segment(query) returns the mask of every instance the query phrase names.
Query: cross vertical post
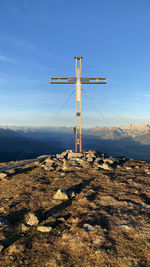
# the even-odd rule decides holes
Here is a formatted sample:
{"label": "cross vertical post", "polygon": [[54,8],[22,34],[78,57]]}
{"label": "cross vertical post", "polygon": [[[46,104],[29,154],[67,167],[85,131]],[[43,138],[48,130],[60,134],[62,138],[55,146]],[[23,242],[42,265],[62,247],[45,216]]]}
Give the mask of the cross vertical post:
{"label": "cross vertical post", "polygon": [[81,110],[81,65],[82,57],[75,57],[75,69],[76,81],[75,85],[76,91],[75,108],[75,127],[74,131],[75,135],[75,152],[78,152],[78,148],[79,146],[79,151],[82,152],[82,138],[81,125],[82,121]]}
{"label": "cross vertical post", "polygon": [[98,77],[81,77],[81,67],[82,57],[75,57],[75,77],[51,77],[50,79],[50,83],[53,84],[75,84],[75,92],[76,90],[75,97],[75,125],[74,129],[75,139],[75,152],[78,152],[78,149],[81,153],[82,151],[82,136],[81,125],[82,121],[81,110],[81,84],[107,84],[107,80],[106,78]]}

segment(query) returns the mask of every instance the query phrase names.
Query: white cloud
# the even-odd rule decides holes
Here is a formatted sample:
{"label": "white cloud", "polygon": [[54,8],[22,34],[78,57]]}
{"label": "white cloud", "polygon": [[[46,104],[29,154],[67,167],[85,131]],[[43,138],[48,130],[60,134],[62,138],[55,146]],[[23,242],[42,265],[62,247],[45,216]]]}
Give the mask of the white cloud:
{"label": "white cloud", "polygon": [[0,55],[0,61],[6,62],[9,63],[17,63],[16,60],[10,58],[1,54]]}

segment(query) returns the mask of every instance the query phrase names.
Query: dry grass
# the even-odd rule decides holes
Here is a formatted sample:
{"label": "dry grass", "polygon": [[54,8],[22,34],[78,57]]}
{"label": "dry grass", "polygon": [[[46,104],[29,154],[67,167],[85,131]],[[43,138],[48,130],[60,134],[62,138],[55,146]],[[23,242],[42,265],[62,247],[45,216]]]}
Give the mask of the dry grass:
{"label": "dry grass", "polygon": [[[140,167],[130,170],[126,170],[125,166],[114,171],[96,171],[91,168],[87,170],[79,170],[73,169],[63,174],[59,172],[48,172],[39,167],[32,164],[26,168],[21,168],[14,174],[0,181],[0,197],[1,201],[0,216],[6,219],[10,222],[10,226],[0,230],[0,242],[4,244],[4,249],[1,253],[0,262],[0,266],[23,266],[56,267],[54,266],[77,267],[107,266],[116,267],[146,267],[150,266],[150,240],[149,217],[150,204],[149,185],[150,177],[144,171],[145,168],[150,166],[149,162],[143,162],[131,160],[125,163],[126,166],[132,165]],[[37,231],[36,227],[31,227],[28,232],[22,233],[20,226],[24,219],[25,214],[29,211],[35,211],[39,216],[41,225],[46,223],[52,226],[53,230],[49,233],[41,233]],[[62,188],[70,191],[73,185],[76,196],[66,201],[53,200],[53,196],[58,189]],[[82,226],[86,223],[96,227],[95,232],[86,232]]]}

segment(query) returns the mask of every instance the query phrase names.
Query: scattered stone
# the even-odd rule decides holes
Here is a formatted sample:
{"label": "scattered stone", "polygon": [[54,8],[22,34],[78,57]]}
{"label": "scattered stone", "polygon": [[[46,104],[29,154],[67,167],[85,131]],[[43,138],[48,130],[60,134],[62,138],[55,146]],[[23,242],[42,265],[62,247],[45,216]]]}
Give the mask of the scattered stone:
{"label": "scattered stone", "polygon": [[96,157],[88,157],[87,160],[87,162],[93,163],[95,158]]}
{"label": "scattered stone", "polygon": [[39,220],[36,214],[31,212],[30,212],[25,216],[25,220],[26,224],[31,226],[38,225],[39,221]]}
{"label": "scattered stone", "polygon": [[0,179],[2,179],[7,177],[7,174],[5,173],[0,173]]}
{"label": "scattered stone", "polygon": [[55,200],[67,200],[68,199],[68,195],[67,194],[63,189],[59,189],[55,194],[53,197]]}
{"label": "scattered stone", "polygon": [[120,161],[117,161],[117,159],[111,157],[109,158],[103,159],[103,162],[106,163],[115,164],[113,163],[118,163]]}
{"label": "scattered stone", "polygon": [[0,252],[4,249],[4,245],[2,244],[0,244]]}
{"label": "scattered stone", "polygon": [[127,170],[132,170],[132,167],[131,166],[127,166],[126,169]]}
{"label": "scattered stone", "polygon": [[55,169],[53,167],[46,165],[45,164],[44,169],[47,171],[54,171]]}
{"label": "scattered stone", "polygon": [[65,222],[65,221],[64,217],[61,217],[57,219],[60,221]]}
{"label": "scattered stone", "polygon": [[21,232],[23,232],[23,233],[28,231],[30,228],[31,227],[24,225],[26,224],[21,224]]}
{"label": "scattered stone", "polygon": [[44,232],[50,232],[52,229],[52,227],[48,226],[38,226],[37,229],[38,231],[46,233]]}
{"label": "scattered stone", "polygon": [[149,169],[145,169],[145,172],[148,174],[150,174],[150,169],[148,168]]}
{"label": "scattered stone", "polygon": [[68,152],[68,159],[70,160],[78,158],[82,158],[83,157],[83,153],[70,152],[69,154]]}
{"label": "scattered stone", "polygon": [[99,167],[105,170],[113,170],[113,169],[110,163],[108,162],[106,163],[102,163],[104,164],[99,165]]}
{"label": "scattered stone", "polygon": [[130,227],[129,226],[125,224],[121,224],[121,228],[122,227],[126,230],[130,230],[132,228]]}
{"label": "scattered stone", "polygon": [[15,244],[16,243],[12,244],[13,245],[9,246],[7,252],[8,250],[8,254],[15,254],[18,253],[16,254],[21,253],[23,252],[25,247],[23,246],[25,245]]}
{"label": "scattered stone", "polygon": [[88,232],[93,232],[97,231],[97,228],[91,225],[86,223],[86,224],[83,225],[84,230]]}
{"label": "scattered stone", "polygon": [[141,203],[141,205],[143,208],[150,209],[150,205],[149,205],[145,203]]}
{"label": "scattered stone", "polygon": [[99,244],[103,241],[102,240],[98,238],[94,240],[93,243],[95,244]]}

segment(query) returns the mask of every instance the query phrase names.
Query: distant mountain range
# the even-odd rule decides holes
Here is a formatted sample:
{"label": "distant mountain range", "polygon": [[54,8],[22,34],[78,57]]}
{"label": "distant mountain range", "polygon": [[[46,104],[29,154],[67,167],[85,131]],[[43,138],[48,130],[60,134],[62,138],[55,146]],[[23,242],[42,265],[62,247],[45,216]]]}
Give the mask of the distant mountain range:
{"label": "distant mountain range", "polygon": [[[73,129],[69,127],[55,127],[51,128],[43,127],[29,127],[7,126],[0,126],[0,161],[14,160],[18,157],[23,153],[24,158],[31,158],[43,154],[54,154],[59,153],[67,149],[74,149],[74,138]],[[147,160],[150,160],[150,125],[145,122],[141,124],[128,125],[117,127],[95,127],[88,129],[83,129],[83,149],[87,150],[92,149],[98,150],[109,154],[115,156],[121,156],[123,155],[129,158],[135,158]]]}

